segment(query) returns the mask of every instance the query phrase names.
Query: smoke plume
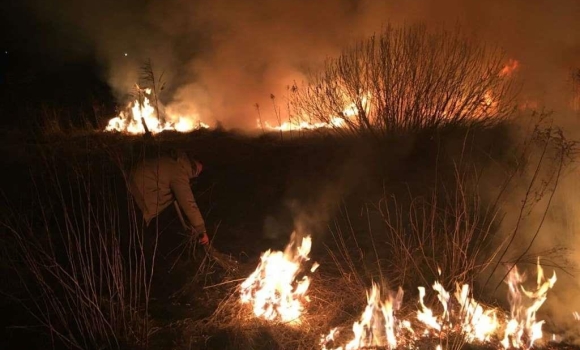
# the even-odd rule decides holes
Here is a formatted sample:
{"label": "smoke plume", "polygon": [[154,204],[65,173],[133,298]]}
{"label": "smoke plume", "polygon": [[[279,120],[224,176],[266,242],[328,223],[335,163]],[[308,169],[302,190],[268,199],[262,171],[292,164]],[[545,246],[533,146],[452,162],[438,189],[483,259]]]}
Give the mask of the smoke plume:
{"label": "smoke plume", "polygon": [[[165,73],[166,87],[161,96],[165,105],[183,114],[199,113],[203,121],[211,125],[218,121],[228,127],[256,128],[257,104],[263,119],[276,124],[275,110],[280,109],[284,118],[288,85],[303,80],[306,70],[319,68],[325,58],[337,55],[344,47],[381,29],[387,23],[399,25],[421,22],[433,25],[458,25],[482,38],[505,49],[508,56],[520,61],[526,92],[534,104],[547,104],[549,109],[560,109],[569,104],[570,71],[578,66],[580,55],[580,23],[577,19],[580,12],[580,3],[573,0],[564,0],[555,5],[547,0],[528,2],[512,0],[497,3],[423,0],[410,2],[361,0],[283,0],[277,1],[257,0],[251,1],[217,0],[213,1],[159,0],[118,2],[110,0],[92,1],[69,1],[57,7],[40,1],[31,6],[38,18],[92,46],[105,77],[121,100],[138,79],[140,65],[149,58],[158,74]],[[57,41],[65,38],[52,38]]]}

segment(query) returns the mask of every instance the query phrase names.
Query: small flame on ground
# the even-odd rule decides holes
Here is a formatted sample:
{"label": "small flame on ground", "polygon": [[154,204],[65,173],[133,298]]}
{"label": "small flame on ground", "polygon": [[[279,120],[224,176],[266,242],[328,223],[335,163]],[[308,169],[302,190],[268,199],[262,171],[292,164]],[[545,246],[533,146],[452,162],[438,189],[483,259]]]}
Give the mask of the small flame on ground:
{"label": "small flame on ground", "polygon": [[[474,300],[467,284],[456,284],[455,298],[459,306],[459,310],[450,310],[450,295],[438,281],[434,283],[433,288],[443,309],[442,314],[436,315],[425,303],[426,289],[419,286],[419,309],[416,315],[417,320],[424,325],[423,331],[414,332],[407,320],[397,321],[395,313],[402,301],[402,289],[398,294],[401,298],[390,298],[381,303],[378,288],[374,283],[367,297],[368,304],[360,320],[353,324],[354,338],[345,347],[329,348],[327,344],[333,344],[339,331],[336,327],[326,336],[321,338],[321,346],[323,350],[351,350],[372,347],[383,347],[394,350],[400,342],[414,349],[417,340],[433,336],[440,337],[453,333],[460,334],[467,343],[488,343],[492,341],[498,342],[497,346],[507,349],[530,349],[538,340],[542,339],[542,327],[545,321],[536,321],[536,312],[546,300],[547,293],[556,283],[556,274],[547,280],[538,259],[537,270],[537,287],[531,291],[524,288],[525,277],[514,267],[507,279],[511,312],[506,323],[501,322],[498,316],[499,310],[486,308]],[[578,317],[578,313],[574,312],[574,317]],[[406,337],[401,333],[405,329]],[[436,349],[441,349],[441,345],[437,345]]]}
{"label": "small flame on ground", "polygon": [[130,102],[125,111],[120,112],[119,116],[113,118],[109,121],[105,131],[115,131],[132,134],[144,134],[148,130],[154,134],[167,130],[171,130],[181,132],[187,132],[201,128],[209,128],[209,125],[203,123],[196,118],[185,116],[169,115],[165,116],[164,120],[160,119],[156,110],[150,101],[152,90],[148,88],[143,89],[138,86],[136,87],[139,97],[134,101]]}
{"label": "small flame on ground", "polygon": [[465,338],[469,342],[477,341],[482,342],[489,341],[491,336],[495,333],[499,325],[495,309],[486,309],[471,297],[470,298],[469,287],[466,283],[461,287],[457,286],[455,296],[461,307],[460,312],[460,316],[462,324],[462,332]]}
{"label": "small flame on ground", "polygon": [[[516,348],[520,347],[531,348],[535,341],[542,338],[542,326],[544,321],[536,321],[536,314],[539,309],[547,299],[547,293],[554,285],[557,280],[555,271],[550,279],[545,279],[543,271],[538,258],[537,267],[537,285],[535,290],[531,291],[526,290],[523,286],[523,282],[525,282],[525,275],[519,273],[518,269],[514,266],[507,278],[507,283],[509,288],[510,312],[510,319],[506,327],[505,335],[502,341],[502,345],[506,348],[512,347]],[[527,304],[523,300],[524,294],[528,299]]]}
{"label": "small flame on ground", "polygon": [[[294,233],[284,252],[269,250],[262,254],[260,263],[256,270],[241,284],[241,302],[245,304],[251,304],[255,316],[272,321],[299,323],[305,305],[309,300],[306,293],[310,284],[310,277],[305,273],[303,264],[308,261],[311,248],[311,237],[307,236],[302,239],[299,245],[295,246],[296,237]],[[314,272],[318,266],[315,262],[309,272]]]}
{"label": "small flame on ground", "polygon": [[424,304],[424,298],[426,294],[425,287],[420,286],[422,287],[418,287],[419,293],[419,300],[420,310],[417,311],[417,319],[429,327],[438,331],[441,331],[441,325],[437,317],[433,315],[433,311]]}
{"label": "small flame on ground", "polygon": [[[388,349],[395,349],[398,344],[397,337],[397,329],[402,327],[396,327],[397,323],[394,312],[398,310],[401,304],[403,296],[403,292],[401,288],[394,297],[390,294],[383,302],[379,288],[374,282],[371,289],[367,296],[367,306],[359,321],[355,322],[352,329],[354,334],[353,339],[343,347],[336,348],[333,350],[351,350],[371,347],[385,347]],[[327,349],[326,345],[333,341],[338,333],[337,327],[326,336],[322,338],[321,343],[323,349]]]}

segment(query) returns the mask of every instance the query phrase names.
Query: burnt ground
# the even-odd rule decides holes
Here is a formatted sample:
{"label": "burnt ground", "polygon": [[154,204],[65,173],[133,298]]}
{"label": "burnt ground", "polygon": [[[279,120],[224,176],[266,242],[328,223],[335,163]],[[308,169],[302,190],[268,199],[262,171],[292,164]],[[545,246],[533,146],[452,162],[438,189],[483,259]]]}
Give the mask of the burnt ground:
{"label": "burnt ground", "polygon": [[[144,153],[163,152],[173,147],[193,150],[204,165],[204,172],[194,185],[194,193],[211,232],[214,247],[236,258],[241,264],[239,270],[232,273],[204,260],[202,253],[182,258],[172,274],[179,283],[166,282],[175,295],[166,300],[152,300],[148,313],[150,334],[146,344],[120,338],[114,345],[90,344],[96,348],[108,347],[166,349],[280,349],[309,348],[317,337],[336,325],[348,325],[357,319],[364,306],[364,286],[347,280],[335,258],[341,254],[336,238],[337,231],[346,237],[346,246],[356,258],[351,261],[361,283],[368,287],[371,281],[381,276],[407,287],[423,283],[412,276],[402,280],[398,270],[386,268],[392,261],[376,264],[393,253],[388,250],[389,242],[383,239],[384,221],[374,207],[388,196],[400,198],[402,208],[407,195],[426,196],[437,186],[450,187],[455,176],[452,165],[465,158],[482,169],[487,169],[493,163],[511,164],[509,125],[465,129],[459,127],[373,139],[369,137],[334,137],[326,134],[288,135],[273,134],[252,136],[218,130],[181,134],[165,133],[157,136],[154,143],[145,143],[142,138],[115,134],[90,133],[35,136],[8,134],[2,152],[3,169],[10,169],[5,173],[3,234],[2,291],[5,297],[2,303],[2,348],[45,348],[48,343],[58,349],[63,345],[54,333],[47,332],[26,310],[35,294],[34,279],[24,269],[18,274],[14,270],[20,263],[12,248],[12,232],[31,227],[56,235],[66,235],[58,205],[51,205],[60,192],[73,192],[66,185],[74,180],[90,178],[91,195],[71,197],[71,208],[100,190],[115,194],[104,202],[113,205],[121,218],[129,211],[122,173]],[[320,272],[313,275],[311,318],[302,331],[278,325],[273,326],[244,318],[244,310],[239,310],[227,301],[235,292],[236,281],[247,276],[256,266],[261,253],[268,249],[283,250],[297,222],[313,236],[312,259],[321,262]],[[383,244],[377,254],[373,245],[379,241]],[[555,348],[571,348],[559,343]],[[52,215],[52,220],[40,219]]]}

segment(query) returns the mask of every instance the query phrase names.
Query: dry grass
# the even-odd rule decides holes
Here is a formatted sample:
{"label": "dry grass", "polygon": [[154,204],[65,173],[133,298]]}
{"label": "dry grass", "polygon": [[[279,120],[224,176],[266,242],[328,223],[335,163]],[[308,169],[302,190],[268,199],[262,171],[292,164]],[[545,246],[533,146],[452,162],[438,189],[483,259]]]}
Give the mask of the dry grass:
{"label": "dry grass", "polygon": [[19,211],[13,206],[1,223],[8,231],[9,254],[14,273],[19,277],[22,290],[14,295],[53,339],[53,344],[63,343],[70,348],[85,349],[97,343],[112,349],[132,345],[146,346],[151,330],[147,310],[150,283],[148,269],[145,263],[142,231],[134,210],[122,209],[124,203],[132,204],[122,184],[116,184],[105,177],[94,176],[97,163],[70,160],[63,173],[56,154],[45,152],[39,167],[42,171],[33,177],[32,195],[36,198],[29,204],[29,212]]}
{"label": "dry grass", "polygon": [[365,304],[364,294],[353,294],[349,285],[339,277],[330,275],[322,275],[317,272],[312,277],[312,282],[308,293],[310,300],[306,305],[304,313],[301,317],[299,322],[272,322],[255,317],[250,306],[240,302],[239,286],[234,285],[222,291],[226,295],[218,304],[212,315],[204,319],[195,321],[190,320],[185,329],[185,334],[189,334],[190,338],[201,340],[204,334],[212,334],[205,339],[209,349],[219,344],[224,344],[222,349],[310,349],[320,342],[320,337],[329,331],[333,323],[347,322],[357,315],[348,311],[358,312],[359,308]]}
{"label": "dry grass", "polygon": [[[413,320],[414,329],[422,329],[415,318],[416,306],[416,287],[422,285],[429,290],[426,302],[439,315],[442,311],[435,294],[429,287],[436,281],[441,281],[447,291],[455,292],[455,283],[473,285],[479,275],[501,261],[501,257],[492,253],[498,250],[496,232],[504,194],[519,180],[521,174],[542,173],[529,179],[528,187],[535,189],[525,192],[521,210],[525,212],[555,191],[561,168],[567,164],[572,145],[562,138],[557,130],[537,128],[515,154],[523,160],[504,174],[503,186],[490,205],[481,195],[482,171],[469,162],[456,162],[451,171],[454,180],[435,187],[429,196],[415,196],[402,200],[386,194],[377,204],[364,206],[363,216],[367,222],[366,229],[355,223],[352,212],[346,209],[330,230],[330,240],[326,242],[326,257],[322,257],[321,267],[315,274],[308,294],[311,299],[299,325],[276,323],[255,319],[249,307],[240,303],[237,287],[230,287],[212,315],[205,319],[189,323],[188,332],[193,338],[202,334],[214,334],[207,340],[210,344],[222,340],[225,348],[311,349],[321,342],[319,338],[338,326],[343,332],[336,344],[344,344],[351,335],[350,330],[354,321],[358,321],[366,303],[365,295],[373,281],[380,282],[383,291],[393,291],[401,284],[408,292],[402,309],[397,312],[397,318]],[[442,345],[444,349],[485,348],[491,344],[468,344],[458,331],[415,341],[426,346]],[[531,152],[536,153],[538,149],[555,157],[541,156],[534,161],[529,161]],[[500,247],[510,248],[509,235],[500,242]],[[374,224],[372,211],[382,225]],[[516,226],[510,235],[519,233]],[[498,309],[499,316],[504,314]]]}
{"label": "dry grass", "polygon": [[[437,267],[441,268],[447,289],[454,282],[469,282],[490,263],[489,240],[502,200],[489,204],[489,198],[481,197],[481,172],[466,161],[454,163],[450,170],[452,181],[447,178],[429,192],[420,194],[409,193],[406,197],[384,193],[379,201],[365,203],[362,209],[345,206],[342,216],[337,214],[325,242],[328,249],[316,259],[322,265],[314,275],[309,292],[310,300],[300,326],[257,320],[247,305],[240,305],[237,282],[227,283],[204,290],[206,298],[190,308],[216,309],[211,315],[176,320],[172,325],[181,332],[175,338],[182,348],[195,349],[201,348],[312,349],[334,326],[344,329],[343,336],[348,337],[353,322],[358,320],[366,304],[365,294],[373,281],[378,281],[385,290],[395,290],[401,284],[407,289],[406,303],[399,316],[405,318],[416,310],[414,293],[418,285],[430,286],[438,276]],[[34,307],[46,327],[56,335],[69,338],[73,333],[79,348],[90,343],[108,344],[113,347],[125,341],[146,346],[153,325],[147,325],[147,313],[137,306],[144,290],[138,291],[139,283],[121,283],[135,280],[138,276],[118,272],[125,268],[113,240],[104,240],[127,234],[117,230],[114,203],[127,201],[123,193],[112,191],[91,192],[97,197],[84,196],[88,189],[107,187],[88,175],[101,173],[71,169],[67,176],[48,183],[66,196],[54,197],[53,207],[68,215],[67,224],[58,231],[39,232],[39,227],[50,227],[51,213],[45,212],[38,227],[19,220],[22,225],[11,225],[33,279],[47,291]],[[81,156],[93,161],[95,155],[113,158],[115,171],[131,162],[128,156],[137,153],[141,137],[130,138],[120,135],[96,135],[94,140],[79,140],[74,149],[69,145],[67,154],[60,153],[59,157]],[[255,146],[255,142],[248,138],[211,139],[213,133],[203,131],[192,135],[167,135],[164,146],[179,144],[195,145],[227,143],[219,153],[214,147],[207,147],[207,155],[219,159],[227,151],[226,147],[238,148],[240,144]],[[539,164],[528,160],[530,149],[516,154],[515,166],[505,173],[507,186],[517,180],[525,167],[558,170],[564,159],[548,156],[539,159]],[[526,213],[539,195],[550,195],[559,174],[542,171],[542,176],[532,178],[527,205],[522,210]],[[547,154],[558,154],[558,145],[566,146],[565,140],[555,141],[556,129],[539,133],[529,142],[548,146]],[[70,247],[68,261],[59,260],[55,255],[43,255],[49,244],[65,236],[65,247]],[[207,268],[203,263],[199,271],[191,271],[197,278],[196,283],[207,284]],[[64,300],[50,291],[55,286],[71,291]],[[107,288],[94,288],[96,279],[102,276]],[[98,251],[101,265],[86,257]],[[101,276],[90,274],[97,265],[103,267]],[[460,340],[449,339],[450,347],[460,346]],[[78,201],[67,202],[69,194],[77,196]],[[270,164],[262,164],[264,172],[270,173]],[[492,255],[493,263],[501,264],[505,262]],[[55,309],[58,317],[46,312],[47,308]],[[93,233],[95,240],[84,240],[89,233]],[[82,321],[82,331],[74,330]],[[137,264],[128,270],[140,270]],[[57,279],[46,279],[47,273]],[[429,300],[429,304],[436,305],[436,300]],[[464,160],[472,156],[464,153]]]}
{"label": "dry grass", "polygon": [[[186,319],[180,323],[184,340],[179,349],[196,349],[201,347],[209,349],[306,349],[321,348],[322,338],[336,327],[340,332],[333,342],[325,345],[330,347],[344,345],[353,338],[352,330],[353,322],[358,321],[367,303],[366,296],[366,289],[355,281],[339,274],[333,268],[332,261],[328,261],[321,266],[326,272],[316,272],[313,277],[311,286],[308,293],[310,301],[307,305],[299,323],[288,323],[268,321],[254,317],[250,306],[240,302],[238,286],[234,285],[222,289],[220,294],[225,295],[218,303],[212,316],[199,320]],[[432,348],[439,344],[445,349],[460,349],[467,344],[458,328],[453,331],[449,330],[438,336],[434,331],[431,336],[416,337],[402,331],[398,340],[401,349],[410,344]],[[425,328],[416,318],[416,303],[410,296],[404,303],[402,308],[396,313],[398,319],[410,321],[413,329],[420,330]],[[442,308],[433,301],[435,314],[442,314]],[[469,344],[470,348],[485,348],[484,344]]]}

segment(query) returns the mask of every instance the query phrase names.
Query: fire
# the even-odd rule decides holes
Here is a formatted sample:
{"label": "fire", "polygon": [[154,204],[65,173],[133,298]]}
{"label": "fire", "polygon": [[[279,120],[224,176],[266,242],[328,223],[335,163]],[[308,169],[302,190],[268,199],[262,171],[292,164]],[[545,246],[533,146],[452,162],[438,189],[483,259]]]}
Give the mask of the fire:
{"label": "fire", "polygon": [[[277,126],[272,125],[266,121],[263,126],[264,129],[275,131],[288,131],[307,130],[311,130],[325,128],[340,128],[346,125],[344,119],[337,117],[331,119],[329,123],[323,122],[312,123],[307,121],[299,121],[299,120],[283,122],[283,123]],[[262,127],[259,120],[258,121],[258,125],[261,129]]]}
{"label": "fire", "polygon": [[[533,346],[535,341],[542,338],[542,326],[544,321],[536,321],[536,314],[538,310],[547,299],[547,293],[554,285],[557,280],[555,271],[550,279],[545,279],[543,271],[538,258],[537,267],[537,285],[535,291],[528,291],[522,285],[526,278],[524,274],[520,274],[516,266],[511,271],[508,277],[507,282],[509,288],[510,306],[511,306],[510,319],[506,327],[505,335],[502,341],[502,345],[506,348],[513,347],[524,347],[529,348]],[[527,302],[523,301],[525,295]]]}
{"label": "fire", "polygon": [[457,286],[455,296],[461,307],[460,313],[462,332],[468,342],[478,341],[481,342],[485,342],[490,341],[492,335],[496,333],[499,325],[496,310],[490,309],[486,309],[469,296],[469,286],[465,284],[461,287]]}
{"label": "fire", "polygon": [[[418,309],[416,313],[416,319],[423,328],[415,331],[408,320],[398,320],[395,313],[400,309],[403,293],[400,288],[396,298],[390,296],[382,302],[378,288],[374,283],[367,296],[367,306],[360,319],[352,325],[353,337],[345,346],[335,348],[328,345],[335,343],[339,331],[336,327],[327,335],[321,338],[321,346],[323,350],[351,350],[372,347],[380,347],[394,349],[404,344],[406,348],[416,348],[417,341],[424,339],[440,339],[450,334],[458,334],[468,343],[482,343],[506,349],[530,349],[542,336],[542,326],[544,321],[536,321],[536,313],[545,301],[547,293],[556,283],[556,274],[547,280],[538,261],[537,268],[537,287],[531,291],[524,288],[525,277],[514,268],[507,279],[509,300],[511,307],[510,315],[501,315],[499,310],[484,307],[472,298],[468,284],[456,284],[455,299],[457,303],[451,303],[451,296],[438,281],[432,285],[443,311],[437,314],[423,302],[427,292],[424,287],[419,287]],[[442,349],[441,344],[433,346],[437,349]]]}
{"label": "fire", "polygon": [[[481,102],[482,107],[479,113],[483,114],[490,113],[494,113],[498,110],[499,102],[491,91],[486,91]],[[515,71],[519,69],[520,64],[518,60],[513,59],[509,59],[507,63],[503,67],[498,74],[499,77],[510,77]]]}
{"label": "fire", "polygon": [[120,112],[119,116],[112,118],[105,129],[105,131],[115,131],[133,134],[143,134],[147,130],[153,133],[158,133],[167,130],[172,130],[180,132],[187,132],[201,128],[209,128],[209,126],[199,121],[195,122],[193,118],[185,116],[167,115],[164,121],[160,119],[155,107],[151,104],[150,100],[152,92],[150,88],[142,89],[137,85],[137,90],[139,97],[134,101],[129,103],[125,111]]}
{"label": "fire", "polygon": [[[264,129],[272,131],[287,131],[310,130],[329,128],[343,128],[347,126],[347,119],[357,116],[360,112],[355,102],[350,102],[344,107],[339,116],[333,116],[329,117],[327,122],[313,122],[307,117],[292,118],[288,121],[284,122],[277,126],[272,125],[266,121],[262,124],[259,118],[257,121],[258,127]],[[361,104],[366,113],[369,113],[370,103],[370,93],[367,92],[362,95],[361,100]]]}
{"label": "fire", "polygon": [[499,77],[509,76],[512,74],[519,68],[520,64],[518,60],[513,59],[509,59],[508,61],[499,73]]}
{"label": "fire", "polygon": [[438,317],[434,316],[433,311],[424,304],[424,298],[426,294],[425,287],[420,286],[422,287],[418,287],[419,291],[419,304],[421,309],[417,311],[417,320],[425,324],[429,328],[439,331],[441,331],[441,325],[440,321]]}
{"label": "fire", "polygon": [[[372,347],[385,347],[389,349],[394,349],[399,345],[398,336],[398,329],[405,329],[404,325],[398,323],[394,314],[399,308],[401,304],[403,296],[403,292],[401,288],[395,296],[389,295],[384,301],[382,301],[379,287],[373,283],[370,293],[367,293],[367,306],[359,321],[354,323],[352,328],[354,335],[353,339],[343,347],[337,348],[333,350],[351,350]],[[321,339],[321,344],[323,349],[327,350],[326,345],[333,341],[338,333],[338,329],[336,327],[326,336]]]}
{"label": "fire", "polygon": [[[269,250],[262,254],[260,263],[257,268],[241,285],[241,302],[252,306],[254,315],[266,320],[299,323],[305,305],[309,300],[306,294],[310,284],[310,279],[305,273],[303,265],[310,260],[309,255],[311,248],[311,236],[305,236],[297,247],[295,244],[296,236],[293,232],[290,242],[284,252]],[[309,272],[314,272],[318,266],[315,262]]]}

